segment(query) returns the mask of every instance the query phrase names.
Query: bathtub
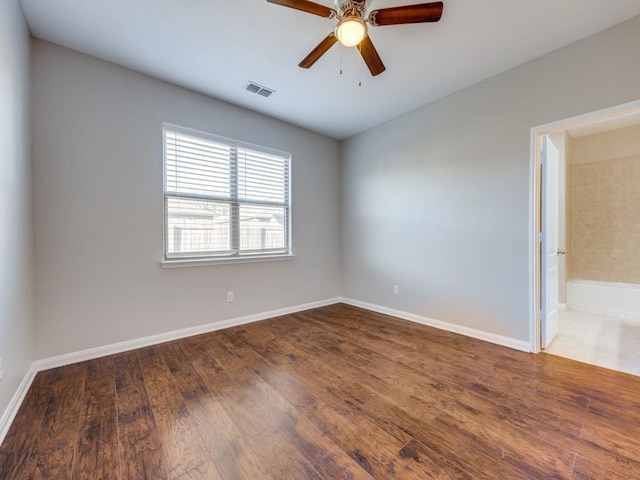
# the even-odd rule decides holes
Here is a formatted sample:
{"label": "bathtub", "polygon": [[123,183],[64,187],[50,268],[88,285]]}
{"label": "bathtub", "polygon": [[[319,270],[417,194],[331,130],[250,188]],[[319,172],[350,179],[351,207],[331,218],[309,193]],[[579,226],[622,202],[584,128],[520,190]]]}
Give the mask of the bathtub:
{"label": "bathtub", "polygon": [[567,307],[572,310],[634,318],[640,318],[640,285],[636,284],[579,280],[573,280],[567,281]]}

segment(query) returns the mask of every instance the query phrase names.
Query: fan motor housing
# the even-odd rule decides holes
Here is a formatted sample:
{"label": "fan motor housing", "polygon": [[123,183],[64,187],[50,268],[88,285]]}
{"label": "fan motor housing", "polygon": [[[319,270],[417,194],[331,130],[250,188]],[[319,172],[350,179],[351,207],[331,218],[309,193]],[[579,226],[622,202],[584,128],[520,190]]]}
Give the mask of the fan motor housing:
{"label": "fan motor housing", "polygon": [[336,0],[337,4],[336,7],[338,14],[338,18],[342,18],[348,16],[358,16],[363,19],[365,18],[366,0]]}

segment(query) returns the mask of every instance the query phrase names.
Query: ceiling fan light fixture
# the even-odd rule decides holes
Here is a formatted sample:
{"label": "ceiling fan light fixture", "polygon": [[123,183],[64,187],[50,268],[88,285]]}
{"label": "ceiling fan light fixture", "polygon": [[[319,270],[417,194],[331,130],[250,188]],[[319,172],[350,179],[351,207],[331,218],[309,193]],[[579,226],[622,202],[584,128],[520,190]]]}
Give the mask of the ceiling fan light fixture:
{"label": "ceiling fan light fixture", "polygon": [[347,16],[342,18],[336,27],[335,34],[341,44],[348,47],[353,47],[358,45],[363,40],[367,33],[366,23],[359,17],[355,16]]}
{"label": "ceiling fan light fixture", "polygon": [[338,42],[347,47],[357,47],[359,52],[372,75],[376,76],[385,71],[385,67],[370,38],[367,33],[368,26],[380,26],[438,22],[442,16],[443,6],[443,1],[435,1],[428,3],[396,6],[369,11],[368,0],[334,0],[335,9],[315,2],[311,0],[267,0],[267,2],[280,5],[304,12],[331,19],[338,18],[337,27],[327,36],[299,63],[299,67],[307,69],[311,67],[334,45]]}

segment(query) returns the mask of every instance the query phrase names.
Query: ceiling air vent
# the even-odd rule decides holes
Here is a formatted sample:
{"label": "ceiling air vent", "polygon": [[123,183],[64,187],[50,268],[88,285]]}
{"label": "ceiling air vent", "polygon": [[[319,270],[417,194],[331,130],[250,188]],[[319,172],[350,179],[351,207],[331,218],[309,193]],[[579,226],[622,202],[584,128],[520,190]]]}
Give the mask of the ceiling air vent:
{"label": "ceiling air vent", "polygon": [[260,95],[264,97],[268,97],[272,95],[275,91],[257,84],[253,82],[248,82],[245,86],[245,90]]}

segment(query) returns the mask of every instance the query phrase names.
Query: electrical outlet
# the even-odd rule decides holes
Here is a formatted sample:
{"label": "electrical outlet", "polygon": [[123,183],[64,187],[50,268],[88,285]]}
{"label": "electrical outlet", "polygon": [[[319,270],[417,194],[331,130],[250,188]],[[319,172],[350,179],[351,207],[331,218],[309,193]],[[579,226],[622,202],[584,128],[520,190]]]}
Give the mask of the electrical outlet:
{"label": "electrical outlet", "polygon": [[1,356],[0,358],[0,380],[4,379],[3,378],[3,361]]}
{"label": "electrical outlet", "polygon": [[234,292],[232,291],[228,291],[227,294],[227,302],[233,302],[234,300]]}
{"label": "electrical outlet", "polygon": [[400,294],[399,293],[399,285],[394,285],[393,289],[393,293],[396,295]]}

